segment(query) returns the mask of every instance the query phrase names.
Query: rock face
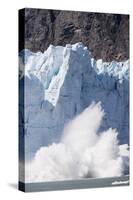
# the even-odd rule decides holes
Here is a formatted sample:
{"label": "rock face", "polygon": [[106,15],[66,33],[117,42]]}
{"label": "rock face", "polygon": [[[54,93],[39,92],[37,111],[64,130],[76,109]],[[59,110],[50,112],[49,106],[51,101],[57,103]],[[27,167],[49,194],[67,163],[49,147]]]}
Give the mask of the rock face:
{"label": "rock face", "polygon": [[[128,143],[128,132],[129,126],[128,122],[129,106],[128,76],[129,70],[129,65],[128,61],[120,62],[102,63],[102,60],[96,61],[92,58],[90,53],[87,48],[81,42],[73,45],[66,45],[66,47],[50,45],[48,49],[43,53],[39,52],[33,53],[28,50],[23,50],[20,54],[20,62],[21,66],[20,77],[20,84],[24,79],[25,87],[24,93],[25,101],[25,114],[24,119],[20,117],[21,124],[25,123],[25,138],[26,136],[25,145],[27,158],[32,157],[38,149],[42,146],[51,144],[60,140],[61,134],[65,125],[78,114],[80,113],[93,102],[101,102],[103,108],[106,114],[103,120],[102,126],[98,133],[111,127],[117,129],[119,133],[119,139],[121,144]],[[24,72],[22,71],[24,66]]]}
{"label": "rock face", "polygon": [[24,11],[24,15],[25,31],[24,36],[22,31],[20,31],[20,50],[23,50],[23,37],[25,38],[25,48],[35,52],[39,50],[43,52],[47,49],[50,44],[57,45],[65,46],[67,44],[73,44],[77,42],[82,42],[91,50],[92,54],[95,59],[99,59],[101,58],[105,61],[110,61],[115,60],[120,61],[125,60],[129,58],[129,16],[130,15],[97,13],[83,12],[68,11],[37,9],[30,9],[26,8]]}

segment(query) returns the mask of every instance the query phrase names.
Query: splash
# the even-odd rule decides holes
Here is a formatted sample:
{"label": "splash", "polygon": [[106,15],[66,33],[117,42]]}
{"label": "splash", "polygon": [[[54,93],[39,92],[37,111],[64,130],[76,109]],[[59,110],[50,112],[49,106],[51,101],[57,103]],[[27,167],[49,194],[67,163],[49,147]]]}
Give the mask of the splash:
{"label": "splash", "polygon": [[56,144],[54,143],[47,147],[41,147],[37,152],[34,158],[31,162],[26,164],[26,182],[37,182],[52,181],[73,179],[88,178],[98,178],[118,176],[122,175],[128,171],[129,155],[128,149],[128,145],[120,145],[117,138],[118,134],[116,130],[111,128],[99,134],[98,135],[98,131],[102,123],[103,116],[105,115],[100,103],[92,103],[89,107],[84,110],[81,114],[76,117],[65,126],[60,143]]}

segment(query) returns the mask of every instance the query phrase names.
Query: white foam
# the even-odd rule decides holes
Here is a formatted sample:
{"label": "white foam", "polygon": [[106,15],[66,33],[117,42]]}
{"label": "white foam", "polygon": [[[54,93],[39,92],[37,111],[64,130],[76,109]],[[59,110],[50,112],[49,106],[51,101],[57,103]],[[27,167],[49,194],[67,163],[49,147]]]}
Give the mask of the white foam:
{"label": "white foam", "polygon": [[[53,181],[70,179],[89,178],[97,178],[106,177],[121,176],[124,172],[124,167],[128,164],[124,165],[125,160],[123,157],[129,158],[127,146],[119,146],[117,137],[118,133],[111,128],[100,134],[96,134],[102,122],[102,119],[104,115],[104,112],[101,107],[101,103],[93,104],[87,108],[79,115],[72,120],[64,129],[63,135],[59,143],[57,144],[54,143],[47,147],[41,147],[37,152],[33,160],[26,164],[26,182],[30,182]],[[124,152],[126,148],[126,153]]]}

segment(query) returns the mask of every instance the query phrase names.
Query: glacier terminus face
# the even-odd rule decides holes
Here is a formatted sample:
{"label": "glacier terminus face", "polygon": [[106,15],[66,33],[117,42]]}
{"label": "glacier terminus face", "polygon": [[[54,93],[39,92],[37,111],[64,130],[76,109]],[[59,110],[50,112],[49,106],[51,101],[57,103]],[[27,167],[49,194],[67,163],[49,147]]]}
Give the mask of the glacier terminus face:
{"label": "glacier terminus face", "polygon": [[[100,137],[101,133],[110,128],[115,129],[118,133],[118,140],[120,145],[129,144],[129,68],[129,60],[121,62],[111,61],[113,62],[103,62],[102,59],[96,60],[92,57],[90,51],[81,42],[71,45],[69,44],[64,47],[50,45],[46,51],[34,53],[26,49],[20,52],[19,56],[20,66],[19,70],[20,80],[20,86],[22,82],[24,85],[24,109],[25,107],[24,120],[20,113],[20,122],[25,124],[25,130],[21,130],[22,137],[25,137],[25,150],[26,160],[30,160],[33,159],[37,151],[43,146],[47,147],[55,143],[63,142],[62,135],[65,126],[88,107],[93,104],[100,102],[101,106],[105,113],[102,118],[100,126],[97,131],[97,137]],[[101,172],[99,171],[94,173],[99,177]],[[93,138],[90,133],[88,140]],[[74,143],[75,135],[71,142]],[[67,148],[63,146],[65,152]],[[23,107],[21,104],[19,108]],[[81,174],[83,173],[81,169]]]}

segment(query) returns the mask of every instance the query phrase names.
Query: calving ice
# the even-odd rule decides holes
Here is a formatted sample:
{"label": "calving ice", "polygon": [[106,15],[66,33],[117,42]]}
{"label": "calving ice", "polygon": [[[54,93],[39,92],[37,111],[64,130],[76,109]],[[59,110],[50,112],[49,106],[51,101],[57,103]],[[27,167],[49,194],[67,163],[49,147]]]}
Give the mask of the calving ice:
{"label": "calving ice", "polygon": [[[68,179],[84,177],[107,177],[121,175],[128,172],[128,162],[129,158],[128,151],[128,140],[127,136],[128,128],[128,85],[129,61],[119,62],[104,63],[100,60],[96,61],[92,58],[88,49],[81,43],[77,43],[73,45],[66,45],[66,47],[56,46],[50,45],[48,49],[43,53],[39,52],[35,53],[25,50],[20,53],[21,68],[20,75],[20,80],[25,79],[25,124],[26,122],[25,136],[27,167],[27,174],[26,178],[27,182],[62,179]],[[101,104],[94,104],[100,101]],[[103,169],[106,165],[106,171]],[[25,65],[25,73],[23,70]],[[104,108],[104,112],[100,109]]]}
{"label": "calving ice", "polygon": [[59,46],[55,47],[51,45],[44,53],[39,52],[37,53],[33,53],[27,50],[20,53],[21,69],[25,66],[25,71],[21,70],[20,73],[21,80],[25,80],[25,104],[26,108],[25,113],[25,118],[26,128],[25,132],[27,144],[26,147],[27,152],[30,152],[29,156],[33,156],[37,149],[43,145],[48,145],[55,141],[59,142],[65,124],[66,124],[78,114],[80,113],[93,102],[101,102],[103,108],[106,114],[105,114],[100,130],[105,130],[111,127],[116,129],[119,133],[118,137],[121,144],[128,143],[128,106],[129,102],[128,95],[128,83],[129,63],[128,61],[117,63],[119,62],[106,63],[107,67],[106,68],[104,62],[102,66],[100,61],[95,61],[86,47],[81,42],[73,45],[66,45],[66,47],[61,47]]}
{"label": "calving ice", "polygon": [[120,176],[128,172],[128,166],[129,158],[128,145],[120,145],[117,138],[118,134],[116,131],[111,128],[98,134],[98,130],[102,122],[102,117],[104,116],[104,112],[101,107],[100,103],[90,105],[88,108],[87,108],[79,115],[68,123],[65,127],[61,138],[59,143],[53,143],[47,147],[41,147],[37,152],[33,160],[26,164],[26,182],[41,182],[45,181],[68,180],[84,178],[100,178],[109,177]]}

